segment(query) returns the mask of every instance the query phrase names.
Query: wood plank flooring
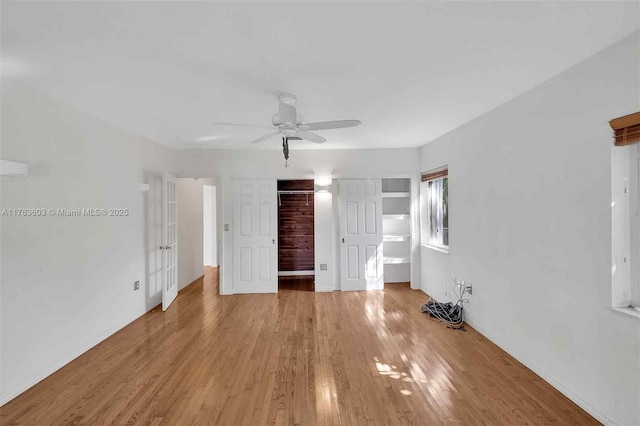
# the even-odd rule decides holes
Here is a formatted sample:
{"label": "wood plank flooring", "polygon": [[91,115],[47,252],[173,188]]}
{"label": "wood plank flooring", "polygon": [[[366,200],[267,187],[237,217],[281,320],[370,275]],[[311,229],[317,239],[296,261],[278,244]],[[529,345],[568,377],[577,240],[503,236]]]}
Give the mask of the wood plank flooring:
{"label": "wood plank flooring", "polygon": [[166,314],[156,308],[1,408],[0,424],[146,424],[169,425],[210,424],[230,425],[297,424],[389,425],[394,424],[598,424],[594,419],[537,376],[468,326],[466,331],[452,330],[419,312],[427,296],[402,284],[387,285],[384,292],[313,293],[305,283],[288,281],[277,295],[217,296],[217,273],[209,268],[204,279],[183,290]]}

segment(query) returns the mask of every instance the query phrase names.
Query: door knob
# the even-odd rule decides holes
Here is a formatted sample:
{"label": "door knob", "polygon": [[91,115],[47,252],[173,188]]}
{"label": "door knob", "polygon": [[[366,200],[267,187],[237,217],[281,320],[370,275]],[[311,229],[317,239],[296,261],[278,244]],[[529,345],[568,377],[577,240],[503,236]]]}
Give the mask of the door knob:
{"label": "door knob", "polygon": [[275,244],[275,239],[272,239],[272,244]]}
{"label": "door knob", "polygon": [[168,246],[165,246],[166,251],[167,250],[171,249],[171,246],[167,245]]}
{"label": "door knob", "polygon": [[343,239],[342,237],[342,243],[346,242],[345,241],[344,237]]}
{"label": "door knob", "polygon": [[159,249],[162,250],[165,248],[164,246],[160,246]]}

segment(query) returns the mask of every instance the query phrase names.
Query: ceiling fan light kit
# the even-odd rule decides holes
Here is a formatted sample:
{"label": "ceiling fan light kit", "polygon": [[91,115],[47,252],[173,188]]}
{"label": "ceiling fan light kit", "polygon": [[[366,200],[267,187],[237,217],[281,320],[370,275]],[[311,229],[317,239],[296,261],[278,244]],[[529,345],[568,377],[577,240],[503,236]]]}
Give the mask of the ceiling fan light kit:
{"label": "ceiling fan light kit", "polygon": [[[358,120],[344,120],[304,123],[302,115],[297,112],[296,107],[297,97],[291,94],[282,94],[278,96],[279,102],[279,108],[278,113],[274,114],[272,118],[272,124],[276,131],[258,138],[250,143],[260,143],[278,136],[282,137],[283,143],[283,151],[286,161],[289,157],[289,149],[288,142],[292,140],[304,140],[319,144],[326,142],[325,138],[310,131],[315,130],[324,130],[353,127],[357,126],[362,123]],[[220,125],[227,125],[245,127],[266,127],[259,125],[254,125],[227,123],[213,123]]]}

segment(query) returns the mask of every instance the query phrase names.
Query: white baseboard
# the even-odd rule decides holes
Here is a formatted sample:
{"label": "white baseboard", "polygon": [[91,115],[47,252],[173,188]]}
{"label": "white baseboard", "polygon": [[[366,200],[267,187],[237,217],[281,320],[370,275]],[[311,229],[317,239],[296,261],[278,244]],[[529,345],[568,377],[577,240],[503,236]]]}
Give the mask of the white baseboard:
{"label": "white baseboard", "polygon": [[323,288],[316,287],[315,290],[315,292],[332,292],[335,290],[331,287]]}

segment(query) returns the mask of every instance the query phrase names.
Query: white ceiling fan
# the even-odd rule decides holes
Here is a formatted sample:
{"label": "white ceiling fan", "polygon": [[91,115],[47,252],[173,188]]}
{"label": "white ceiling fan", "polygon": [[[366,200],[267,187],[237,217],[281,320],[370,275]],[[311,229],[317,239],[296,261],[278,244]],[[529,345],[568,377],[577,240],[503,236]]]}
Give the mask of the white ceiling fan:
{"label": "white ceiling fan", "polygon": [[297,100],[296,96],[289,94],[281,94],[279,97],[279,112],[272,117],[272,121],[273,127],[257,125],[218,122],[212,124],[245,127],[253,127],[273,129],[278,130],[252,141],[252,143],[260,143],[274,137],[282,137],[285,141],[296,140],[305,140],[320,144],[326,142],[325,138],[310,131],[315,130],[323,130],[354,127],[360,125],[362,121],[356,120],[344,120],[304,123],[301,115],[297,113],[295,104]]}

